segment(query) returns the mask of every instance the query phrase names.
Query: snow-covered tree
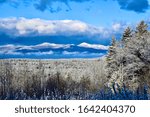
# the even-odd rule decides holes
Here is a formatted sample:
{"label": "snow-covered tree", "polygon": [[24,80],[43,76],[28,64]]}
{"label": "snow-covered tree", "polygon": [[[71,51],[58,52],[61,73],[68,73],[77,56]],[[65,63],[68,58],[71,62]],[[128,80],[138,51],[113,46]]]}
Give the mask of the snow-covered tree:
{"label": "snow-covered tree", "polygon": [[117,43],[115,37],[113,35],[112,39],[111,46],[110,46],[108,51],[107,60],[108,62],[111,61],[116,54],[116,49],[117,45],[116,47]]}
{"label": "snow-covered tree", "polygon": [[[146,84],[146,85],[150,85],[150,32],[148,32],[147,27],[148,27],[147,24],[146,25],[144,21],[141,21],[137,27],[134,33],[132,35],[130,28],[127,28],[124,33],[122,37],[123,37],[122,40],[123,41],[125,42],[123,46],[117,46],[117,48],[115,48],[115,54],[111,55],[109,49],[107,60],[107,66],[106,68],[109,74],[108,74],[109,81],[112,82],[120,84],[125,84],[130,87],[134,88],[141,87]],[[114,49],[111,44],[110,49]],[[114,66],[114,62],[115,63],[115,67],[111,67]],[[110,74],[111,72],[111,75],[109,75]]]}
{"label": "snow-covered tree", "polygon": [[132,31],[130,27],[127,27],[124,32],[122,36],[122,39],[121,40],[123,45],[126,46],[127,42],[131,39],[132,35]]}
{"label": "snow-covered tree", "polygon": [[110,48],[109,46],[108,55],[106,57],[106,63],[107,61],[106,70],[106,75],[108,79],[111,78],[112,73],[116,70],[117,70],[117,65],[116,56],[117,52],[116,54],[117,43],[115,38],[113,35],[112,40]]}
{"label": "snow-covered tree", "polygon": [[148,25],[144,22],[146,21],[142,21],[137,25],[136,30],[135,32],[138,37],[140,38],[140,36],[142,36],[148,32],[147,27],[148,29]]}
{"label": "snow-covered tree", "polygon": [[[124,70],[125,68],[127,78],[133,80],[135,77],[140,85],[142,83],[143,85],[147,83],[147,82],[143,81],[145,80],[145,76],[147,76],[149,74],[150,70],[150,33],[147,33],[147,35],[141,35],[142,37],[140,38],[135,36],[131,38],[133,39],[128,42],[128,46],[126,48],[126,54],[125,52],[126,58],[126,66],[124,66]],[[150,77],[149,75],[148,77]]]}

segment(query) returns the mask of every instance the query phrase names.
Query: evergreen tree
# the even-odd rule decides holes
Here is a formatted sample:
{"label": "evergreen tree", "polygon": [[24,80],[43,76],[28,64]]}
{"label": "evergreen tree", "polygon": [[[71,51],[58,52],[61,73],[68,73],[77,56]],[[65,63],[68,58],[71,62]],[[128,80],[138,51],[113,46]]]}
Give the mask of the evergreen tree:
{"label": "evergreen tree", "polygon": [[138,37],[142,36],[143,35],[148,32],[147,27],[148,29],[148,25],[143,21],[141,21],[136,28],[136,31],[135,31]]}
{"label": "evergreen tree", "polygon": [[127,27],[124,32],[121,40],[123,45],[126,46],[127,42],[131,39],[132,35],[132,31],[130,27]]}
{"label": "evergreen tree", "polygon": [[112,77],[111,76],[113,72],[113,71],[117,69],[116,57],[116,53],[117,43],[115,38],[113,35],[112,40],[110,48],[109,46],[108,55],[106,57],[106,75],[108,79]]}
{"label": "evergreen tree", "polygon": [[113,57],[116,53],[116,47],[117,43],[115,37],[113,35],[111,45],[109,48],[107,57],[107,61],[109,61],[113,59]]}

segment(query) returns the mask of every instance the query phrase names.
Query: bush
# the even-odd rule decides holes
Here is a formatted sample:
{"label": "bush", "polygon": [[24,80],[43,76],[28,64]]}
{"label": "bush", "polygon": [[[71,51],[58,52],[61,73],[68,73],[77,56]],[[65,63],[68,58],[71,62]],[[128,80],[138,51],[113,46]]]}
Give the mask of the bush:
{"label": "bush", "polygon": [[63,90],[63,93],[61,88],[61,91],[59,86],[55,85],[51,90],[51,87],[48,87],[55,81],[51,81],[53,82],[47,84],[48,88],[43,90],[41,94],[40,92],[40,95],[36,93],[32,92],[32,96],[25,92],[26,91],[20,90],[14,91],[14,90],[10,92],[7,92],[6,95],[1,95],[0,98],[2,100],[75,100],[73,99],[80,100],[78,99],[83,100],[148,100],[150,96],[147,91],[148,89],[148,87],[146,86],[144,86],[142,91],[138,89],[134,91],[130,90],[124,86],[123,87],[119,87],[119,84],[117,88],[116,89],[114,85],[112,90],[108,87],[106,87],[95,92],[90,92],[86,90],[76,93],[74,91],[68,90]]}

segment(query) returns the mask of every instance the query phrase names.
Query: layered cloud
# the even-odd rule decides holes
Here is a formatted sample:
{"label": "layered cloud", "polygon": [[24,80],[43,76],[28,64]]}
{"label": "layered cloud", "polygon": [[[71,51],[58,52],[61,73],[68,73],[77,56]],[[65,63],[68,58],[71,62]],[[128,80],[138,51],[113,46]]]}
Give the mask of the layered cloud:
{"label": "layered cloud", "polygon": [[[63,9],[60,6],[60,4],[58,5],[55,4],[62,3],[67,6],[68,10],[66,11],[71,10],[70,2],[75,2],[79,3],[92,1],[91,2],[97,1],[95,0],[0,0],[0,4],[2,4],[6,3],[14,7],[16,7],[20,5],[20,4],[24,4],[25,6],[32,5],[38,10],[43,11],[48,10],[52,13],[61,11]],[[148,0],[114,0],[117,1],[120,6],[121,9],[132,11],[139,13],[142,13],[149,9],[149,4]],[[110,1],[108,0],[103,0],[108,2]]]}
{"label": "layered cloud", "polygon": [[[93,56],[99,55],[97,56],[105,54],[107,47],[106,45],[106,47],[102,45],[98,45],[86,46],[80,46],[84,44],[83,43],[79,45],[67,44],[63,44],[45,43],[41,43],[43,44],[33,45],[28,46],[26,45],[16,45],[12,44],[2,45],[0,47],[0,57],[2,57],[4,58],[9,55],[10,59],[13,56],[22,57],[22,56],[26,57],[31,56],[39,56],[43,57],[44,55],[48,57],[57,56],[59,57],[64,56],[62,57],[70,56],[70,57],[72,56],[77,57],[75,56],[81,57],[89,55]],[[91,45],[89,44],[87,43],[87,45]],[[90,49],[85,49],[88,48]]]}
{"label": "layered cloud", "polygon": [[48,48],[57,49],[61,48],[66,49],[70,48],[73,44],[62,44],[48,43],[47,42],[33,46],[26,46],[24,47],[29,47],[31,49],[43,49]]}
{"label": "layered cloud", "polygon": [[17,52],[18,51],[23,52],[25,49],[27,52],[32,51],[32,52],[35,51],[35,52],[38,51],[45,49],[50,49],[48,50],[55,49],[68,49],[72,46],[74,45],[72,44],[60,44],[48,43],[46,42],[41,44],[35,45],[29,45],[31,46],[23,45],[19,45],[9,44],[0,46],[0,53],[3,54],[8,54],[13,51],[13,52]]}

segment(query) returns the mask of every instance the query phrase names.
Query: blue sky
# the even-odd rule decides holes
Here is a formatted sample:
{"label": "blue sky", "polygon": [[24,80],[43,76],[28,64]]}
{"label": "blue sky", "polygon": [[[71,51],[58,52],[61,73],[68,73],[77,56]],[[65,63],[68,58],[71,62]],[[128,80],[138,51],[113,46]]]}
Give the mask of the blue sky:
{"label": "blue sky", "polygon": [[0,0],[0,58],[64,58],[95,58],[100,57],[106,54],[112,36],[115,35],[118,39],[123,31],[127,26],[135,27],[139,21],[144,20],[149,22],[150,18],[150,7],[149,9],[150,0],[20,0]]}

